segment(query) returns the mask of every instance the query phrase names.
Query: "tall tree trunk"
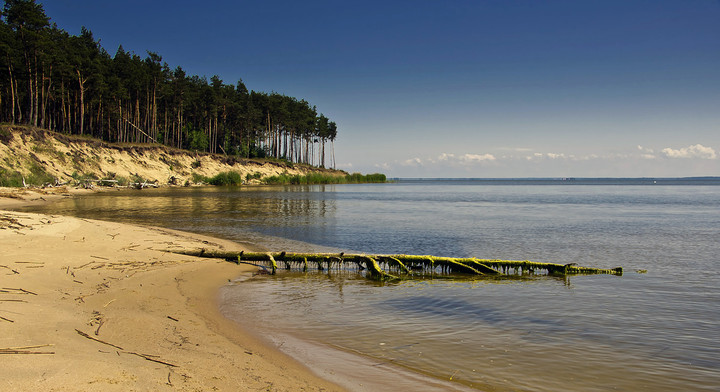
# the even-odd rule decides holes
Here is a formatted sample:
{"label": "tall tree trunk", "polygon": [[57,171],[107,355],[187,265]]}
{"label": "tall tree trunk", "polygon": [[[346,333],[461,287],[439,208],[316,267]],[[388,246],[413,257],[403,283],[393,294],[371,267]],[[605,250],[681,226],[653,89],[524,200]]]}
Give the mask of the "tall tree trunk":
{"label": "tall tree trunk", "polygon": [[336,168],[335,166],[336,164],[335,159],[334,144],[334,140],[335,139],[331,140],[332,152],[332,168],[334,169]]}
{"label": "tall tree trunk", "polygon": [[34,56],[35,70],[34,75],[34,90],[33,109],[33,113],[32,120],[33,126],[38,126],[39,98],[39,87],[38,72],[37,55],[37,51],[35,51]]}
{"label": "tall tree trunk", "polygon": [[33,76],[31,64],[29,58],[26,58],[27,67],[28,73],[28,101],[29,99],[28,108],[28,124],[32,125],[33,111],[33,100],[34,96],[33,81]]}
{"label": "tall tree trunk", "polygon": [[16,94],[17,100],[17,114],[18,116],[16,120],[17,123],[22,123],[23,119],[23,115],[22,108],[19,95],[19,92],[18,81],[16,77],[15,82],[15,87],[14,89]]}
{"label": "tall tree trunk", "polygon": [[80,116],[79,123],[80,125],[79,132],[82,136],[84,133],[84,124],[85,108],[84,101],[85,83],[87,82],[87,78],[83,78],[81,74],[79,69],[75,69],[78,77],[78,80],[80,96],[80,105],[79,112]]}
{"label": "tall tree trunk", "polygon": [[152,117],[151,134],[157,141],[158,137],[157,113],[156,91],[157,89],[157,78],[155,78],[154,81],[152,99]]}
{"label": "tall tree trunk", "polygon": [[321,140],[321,162],[320,164],[322,168],[325,168],[325,145],[326,141],[324,137],[322,137]]}
{"label": "tall tree trunk", "polygon": [[[140,110],[139,97],[140,93],[138,90],[136,93],[135,108],[135,112],[133,122],[136,124],[140,124]],[[138,142],[141,141],[140,134],[139,134],[136,129],[133,133],[135,136],[133,139],[134,142]]]}
{"label": "tall tree trunk", "polygon": [[12,112],[11,117],[11,124],[15,124],[16,118],[16,93],[15,89],[11,63],[8,55],[8,69],[10,85],[11,103]]}

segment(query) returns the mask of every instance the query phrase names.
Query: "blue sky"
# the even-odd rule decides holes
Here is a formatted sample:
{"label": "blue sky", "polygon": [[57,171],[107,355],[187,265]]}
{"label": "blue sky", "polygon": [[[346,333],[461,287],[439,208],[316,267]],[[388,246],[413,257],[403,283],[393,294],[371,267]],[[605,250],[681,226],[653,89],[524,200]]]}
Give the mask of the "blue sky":
{"label": "blue sky", "polygon": [[144,57],[147,50],[158,52],[171,67],[182,66],[188,73],[209,77],[216,74],[228,85],[242,79],[251,90],[278,92],[307,100],[339,125],[335,149],[338,169],[363,172],[382,172],[392,177],[643,177],[720,175],[720,0],[615,0],[371,1],[140,1],[54,0],[40,2],[53,23],[75,35],[85,25],[112,55],[119,45]]}

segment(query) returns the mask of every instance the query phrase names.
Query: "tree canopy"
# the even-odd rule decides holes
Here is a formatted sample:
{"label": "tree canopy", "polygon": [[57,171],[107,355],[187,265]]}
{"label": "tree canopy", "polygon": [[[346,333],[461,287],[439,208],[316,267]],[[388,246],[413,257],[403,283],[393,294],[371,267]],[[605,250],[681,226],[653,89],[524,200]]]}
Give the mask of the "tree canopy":
{"label": "tree canopy", "polygon": [[337,125],[305,100],[274,93],[249,91],[241,79],[234,84],[225,84],[217,75],[210,78],[188,75],[179,65],[172,70],[158,53],[148,51],[144,58],[121,47],[111,56],[93,36],[92,32],[83,27],[79,36],[71,35],[54,24],[35,0],[5,0],[0,23],[0,122],[29,125],[69,134],[84,134],[111,142],[158,143],[172,147],[247,157],[271,157],[324,166],[326,162],[325,146],[327,141],[333,142],[337,135]]}

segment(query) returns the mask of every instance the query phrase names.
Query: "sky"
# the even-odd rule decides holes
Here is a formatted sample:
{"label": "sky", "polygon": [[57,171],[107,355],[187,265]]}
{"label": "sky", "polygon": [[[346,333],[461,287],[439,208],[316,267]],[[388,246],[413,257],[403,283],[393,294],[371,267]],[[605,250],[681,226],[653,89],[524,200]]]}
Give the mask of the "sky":
{"label": "sky", "polygon": [[390,177],[447,177],[514,178],[537,177],[659,177],[720,176],[720,0],[562,0],[264,1],[157,1],[39,0],[52,22],[72,34],[79,34],[82,25],[89,29],[111,55],[119,46],[144,57],[148,51],[158,52],[172,69],[180,65],[190,75],[219,76],[227,85],[242,80],[251,90],[280,93],[306,100],[339,125],[334,147],[337,167],[350,172],[384,173]]}

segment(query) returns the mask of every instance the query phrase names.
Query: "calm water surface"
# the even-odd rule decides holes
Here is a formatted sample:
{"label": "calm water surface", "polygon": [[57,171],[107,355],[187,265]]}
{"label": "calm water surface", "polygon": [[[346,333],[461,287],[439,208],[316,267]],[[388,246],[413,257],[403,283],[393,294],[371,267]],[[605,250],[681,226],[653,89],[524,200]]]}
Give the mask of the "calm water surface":
{"label": "calm water surface", "polygon": [[392,184],[147,190],[97,194],[42,207],[41,211],[156,225],[255,243],[271,250],[430,254],[447,256],[513,259],[579,264],[604,268],[625,267],[626,275],[452,281],[432,280],[378,284],[350,272],[283,273],[273,277],[260,276],[223,288],[223,311],[227,316],[257,328],[280,343],[285,333],[373,357],[380,363],[391,363],[480,390],[585,391],[634,390],[659,391],[716,391],[720,385],[720,292],[718,285],[720,245],[720,186],[713,181],[664,182],[595,180],[573,183],[550,181],[404,181]]}

